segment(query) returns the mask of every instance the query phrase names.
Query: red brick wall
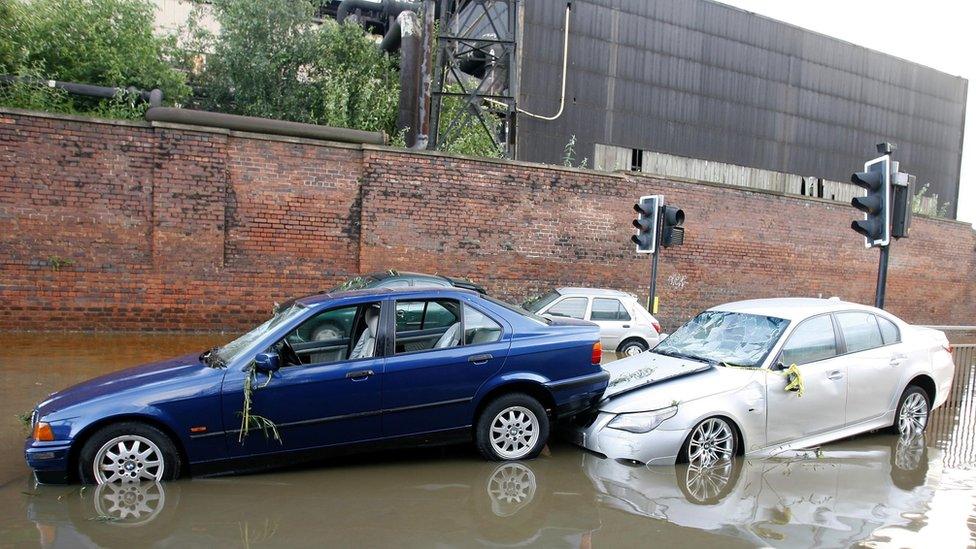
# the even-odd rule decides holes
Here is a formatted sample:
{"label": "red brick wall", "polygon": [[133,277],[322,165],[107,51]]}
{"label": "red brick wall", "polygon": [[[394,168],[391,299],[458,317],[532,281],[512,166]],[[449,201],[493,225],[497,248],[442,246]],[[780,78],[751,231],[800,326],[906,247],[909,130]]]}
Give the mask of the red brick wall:
{"label": "red brick wall", "polygon": [[[872,302],[878,251],[865,249],[848,226],[855,213],[848,205],[697,183],[524,164],[454,158],[440,155],[139,123],[109,123],[0,110],[0,329],[238,330],[265,317],[273,302],[325,289],[354,274],[391,268],[465,276],[485,285],[494,294],[516,301],[558,285],[587,285],[617,288],[646,295],[649,258],[636,256],[629,241],[634,197],[659,192],[686,211],[686,245],[662,253],[658,285],[662,303],[661,320],[670,328],[705,307],[734,299],[788,295],[838,295],[854,301]],[[915,323],[976,324],[976,235],[967,224],[916,218],[911,238],[893,246],[888,294],[889,309]]]}

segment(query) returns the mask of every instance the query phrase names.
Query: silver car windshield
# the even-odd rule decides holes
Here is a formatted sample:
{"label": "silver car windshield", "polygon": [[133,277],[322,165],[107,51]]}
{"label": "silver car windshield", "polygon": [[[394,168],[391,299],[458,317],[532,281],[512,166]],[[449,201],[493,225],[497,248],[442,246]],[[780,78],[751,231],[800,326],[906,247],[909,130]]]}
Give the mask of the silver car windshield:
{"label": "silver car windshield", "polygon": [[562,295],[555,291],[551,291],[540,296],[534,297],[527,300],[523,303],[522,308],[532,313],[536,313]]}
{"label": "silver car windshield", "polygon": [[224,364],[230,363],[255,342],[284,322],[301,314],[306,308],[301,305],[296,303],[283,309],[276,313],[269,319],[255,328],[234,340],[226,344],[217,350],[217,355]]}
{"label": "silver car windshield", "polygon": [[732,366],[759,367],[788,325],[790,321],[781,318],[759,315],[718,311],[705,311],[681,327],[654,348],[655,353]]}

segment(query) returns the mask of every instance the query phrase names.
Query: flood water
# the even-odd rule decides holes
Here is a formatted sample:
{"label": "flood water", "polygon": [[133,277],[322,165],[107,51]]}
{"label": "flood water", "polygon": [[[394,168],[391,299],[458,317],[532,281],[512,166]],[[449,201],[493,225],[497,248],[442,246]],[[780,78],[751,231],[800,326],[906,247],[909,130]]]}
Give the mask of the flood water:
{"label": "flood water", "polygon": [[628,547],[644,546],[801,547],[973,547],[976,543],[976,405],[972,367],[957,369],[957,388],[949,404],[934,414],[925,439],[904,440],[888,435],[865,435],[805,452],[764,459],[743,459],[704,471],[678,467],[636,467],[597,457],[557,441],[537,460],[515,463],[486,463],[469,447],[398,451],[336,459],[305,468],[244,476],[182,480],[171,483],[94,487],[34,485],[21,455],[25,433],[15,417],[52,392],[89,377],[139,363],[200,350],[226,340],[227,336],[0,334],[0,485],[0,545],[34,547],[139,546],[192,547],[231,546],[387,546],[410,547],[455,546]]}

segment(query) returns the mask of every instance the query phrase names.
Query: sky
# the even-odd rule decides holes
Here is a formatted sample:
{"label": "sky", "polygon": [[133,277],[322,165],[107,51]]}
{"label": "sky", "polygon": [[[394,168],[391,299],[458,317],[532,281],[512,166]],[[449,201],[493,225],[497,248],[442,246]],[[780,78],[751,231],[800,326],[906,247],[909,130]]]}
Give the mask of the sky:
{"label": "sky", "polygon": [[[969,80],[960,189],[957,219],[976,224],[976,26],[976,0],[888,0],[884,1],[842,0],[719,0],[723,3],[925,65],[953,75],[961,76]],[[879,12],[890,18],[882,31],[871,30]]]}

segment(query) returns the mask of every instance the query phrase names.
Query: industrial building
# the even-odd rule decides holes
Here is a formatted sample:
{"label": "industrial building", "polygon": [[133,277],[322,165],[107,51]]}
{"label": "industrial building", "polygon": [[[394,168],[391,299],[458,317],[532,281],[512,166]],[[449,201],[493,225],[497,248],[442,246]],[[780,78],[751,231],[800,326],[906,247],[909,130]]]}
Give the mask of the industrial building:
{"label": "industrial building", "polygon": [[[919,186],[928,183],[930,192],[949,202],[948,215],[956,215],[968,81],[924,66],[716,2],[705,0],[572,0],[565,112],[555,122],[519,117],[517,158],[559,164],[566,142],[575,134],[577,158],[588,157],[597,168],[641,170],[698,177],[709,172],[751,174],[775,172],[804,176],[802,188],[788,191],[824,196],[823,185],[835,187],[875,154],[876,142],[896,142],[902,169],[917,175]],[[519,107],[535,112],[554,113],[559,107],[564,1],[522,1],[523,23],[520,57]],[[844,188],[835,199],[849,199]]]}
{"label": "industrial building", "polygon": [[[453,54],[456,72],[440,67],[449,83],[472,79],[489,83],[476,108],[502,121],[498,139],[508,156],[524,161],[563,164],[567,142],[575,139],[575,166],[585,158],[587,167],[610,171],[624,169],[802,194],[846,202],[861,191],[846,181],[875,152],[875,143],[896,142],[901,169],[917,176],[918,187],[929,186],[921,211],[956,216],[968,84],[966,79],[710,0],[329,0],[319,9],[319,16],[343,18],[347,13],[387,42],[392,28],[398,34],[397,14],[434,4],[441,13],[439,52]],[[431,124],[430,148],[438,147],[438,134],[450,122],[437,119],[437,68],[431,117],[414,113],[414,128]],[[179,20],[186,9],[186,0],[158,0],[161,21]],[[517,6],[517,17],[509,18],[508,7]],[[469,38],[445,39],[445,34],[463,35]]]}

